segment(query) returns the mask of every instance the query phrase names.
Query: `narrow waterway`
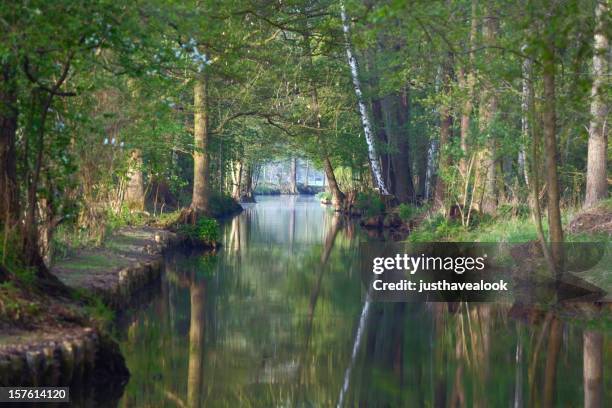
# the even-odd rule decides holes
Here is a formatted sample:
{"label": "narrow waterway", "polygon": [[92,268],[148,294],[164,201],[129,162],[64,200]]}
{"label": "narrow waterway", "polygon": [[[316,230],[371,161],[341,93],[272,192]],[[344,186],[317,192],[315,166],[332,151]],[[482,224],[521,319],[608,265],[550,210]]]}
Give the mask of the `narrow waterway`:
{"label": "narrow waterway", "polygon": [[[510,305],[440,304],[369,304],[366,309],[359,269],[359,242],[369,238],[354,223],[348,222],[321,205],[312,197],[258,197],[258,204],[248,205],[244,212],[223,224],[222,248],[215,256],[177,251],[169,255],[160,289],[151,302],[119,325],[121,347],[132,375],[121,401],[121,407],[235,407],[242,406],[275,407],[311,406],[315,407],[348,406],[527,406],[554,398],[564,406],[583,405],[583,326],[530,311],[519,311]],[[610,367],[609,341],[595,328],[588,328],[595,338],[603,337],[603,365]],[[609,374],[601,383],[603,391],[612,389]]]}

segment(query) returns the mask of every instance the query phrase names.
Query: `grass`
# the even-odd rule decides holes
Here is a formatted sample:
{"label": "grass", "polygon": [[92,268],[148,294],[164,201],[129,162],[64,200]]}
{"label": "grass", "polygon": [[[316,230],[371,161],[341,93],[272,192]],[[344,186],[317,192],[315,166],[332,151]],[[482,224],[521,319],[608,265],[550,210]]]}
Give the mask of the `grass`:
{"label": "grass", "polygon": [[[507,214],[491,218],[483,218],[479,223],[470,227],[465,227],[457,220],[448,220],[439,214],[432,214],[425,219],[422,224],[409,235],[408,240],[412,242],[456,241],[461,242],[495,242],[518,243],[537,240],[537,232],[536,227],[531,217],[524,215],[511,216]],[[567,233],[565,239],[569,242],[607,241],[610,239],[604,234],[571,234]],[[563,216],[564,229],[568,224],[572,214],[568,211],[564,211]],[[547,221],[544,217],[542,223],[545,236],[547,235],[548,226]],[[612,199],[610,205],[612,209]]]}
{"label": "grass", "polygon": [[66,260],[61,263],[61,267],[74,270],[79,270],[104,269],[115,268],[121,266],[123,262],[104,254],[94,254],[86,255],[82,254],[73,260]]}
{"label": "grass", "polygon": [[428,206],[424,205],[419,207],[405,203],[401,203],[400,205],[396,207],[397,212],[399,216],[402,220],[406,222],[418,216],[428,210]]}
{"label": "grass", "polygon": [[101,297],[84,289],[74,289],[72,296],[76,302],[83,304],[82,309],[86,315],[97,323],[104,325],[106,325],[113,321],[115,317],[115,313],[103,301]]}

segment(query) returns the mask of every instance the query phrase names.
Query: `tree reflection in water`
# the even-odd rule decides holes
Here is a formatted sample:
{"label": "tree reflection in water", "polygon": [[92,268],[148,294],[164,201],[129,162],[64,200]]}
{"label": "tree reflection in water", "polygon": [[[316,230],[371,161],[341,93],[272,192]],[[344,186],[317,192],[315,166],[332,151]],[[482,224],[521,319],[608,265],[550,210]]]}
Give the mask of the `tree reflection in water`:
{"label": "tree reflection in water", "polygon": [[169,255],[160,295],[142,310],[135,313],[120,332],[123,350],[132,375],[120,406],[189,406],[324,407],[337,405],[349,365],[348,383],[342,401],[343,406],[392,407],[402,406],[467,407],[489,407],[506,406],[523,407],[552,405],[597,407],[610,405],[611,379],[601,374],[610,364],[609,337],[603,324],[586,324],[586,320],[597,323],[597,316],[607,311],[603,306],[585,305],[571,309],[563,305],[544,312],[517,305],[447,303],[372,303],[357,354],[352,355],[363,307],[364,294],[359,269],[359,241],[368,239],[354,223],[322,207],[316,201],[298,197],[263,198],[223,225],[222,249],[214,256],[178,251]]}

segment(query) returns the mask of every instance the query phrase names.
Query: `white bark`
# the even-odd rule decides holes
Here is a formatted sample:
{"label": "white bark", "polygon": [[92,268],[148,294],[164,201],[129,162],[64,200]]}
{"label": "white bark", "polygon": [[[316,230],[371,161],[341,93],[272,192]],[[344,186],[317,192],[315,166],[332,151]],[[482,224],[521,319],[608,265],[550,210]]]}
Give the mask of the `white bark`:
{"label": "white bark", "polygon": [[[519,175],[523,175],[526,185],[529,186],[529,180],[528,171],[526,165],[526,159],[525,146],[530,140],[530,132],[531,132],[529,120],[529,108],[530,104],[529,83],[531,81],[532,61],[530,58],[525,58],[522,67],[522,101],[521,105],[522,111],[522,118],[521,122],[522,128],[522,139],[518,157]],[[526,45],[521,48],[524,52],[526,49]]]}
{"label": "white bark", "polygon": [[432,195],[432,183],[434,175],[435,169],[437,150],[437,139],[432,139],[428,150],[427,157],[427,163],[426,170],[425,183],[424,200],[429,200]]}
{"label": "white bark", "polygon": [[354,342],[350,361],[345,373],[343,384],[339,397],[337,408],[342,408],[344,405],[344,400],[348,391],[352,369],[354,365],[361,346],[363,335],[365,331],[367,321],[369,314],[371,303],[371,288],[367,293],[366,297],[360,318]]}
{"label": "white bark", "polygon": [[350,23],[347,16],[345,8],[344,1],[340,1],[341,12],[341,16],[345,41],[346,54],[351,72],[352,79],[356,95],[361,119],[366,141],[368,146],[368,156],[372,171],[375,185],[379,190],[381,194],[390,195],[383,180],[381,167],[379,162],[374,143],[374,137],[369,116],[364,100],[358,73],[358,65],[352,49],[350,38]]}

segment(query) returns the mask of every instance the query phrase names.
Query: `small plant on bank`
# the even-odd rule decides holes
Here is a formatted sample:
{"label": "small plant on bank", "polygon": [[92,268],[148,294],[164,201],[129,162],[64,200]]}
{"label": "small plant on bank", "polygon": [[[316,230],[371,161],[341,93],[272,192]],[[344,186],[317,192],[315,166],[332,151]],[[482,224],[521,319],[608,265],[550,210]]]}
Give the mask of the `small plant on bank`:
{"label": "small plant on bank", "polygon": [[402,203],[397,208],[398,214],[402,221],[407,222],[421,214],[428,208],[424,207],[417,207],[413,205]]}
{"label": "small plant on bank", "polygon": [[367,217],[372,217],[384,214],[385,208],[384,203],[378,194],[374,192],[360,192],[357,196],[355,206],[361,213],[363,215]]}
{"label": "small plant on bank", "polygon": [[184,224],[179,227],[178,232],[183,235],[193,243],[200,243],[212,247],[216,246],[220,234],[219,229],[219,225],[216,219],[201,216],[195,224]]}
{"label": "small plant on bank", "polygon": [[314,196],[322,202],[329,203],[330,203],[332,199],[332,196],[330,192],[325,191],[321,191]]}

